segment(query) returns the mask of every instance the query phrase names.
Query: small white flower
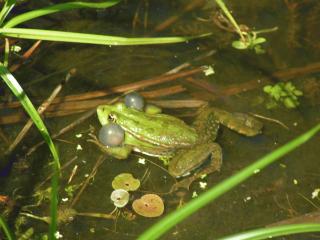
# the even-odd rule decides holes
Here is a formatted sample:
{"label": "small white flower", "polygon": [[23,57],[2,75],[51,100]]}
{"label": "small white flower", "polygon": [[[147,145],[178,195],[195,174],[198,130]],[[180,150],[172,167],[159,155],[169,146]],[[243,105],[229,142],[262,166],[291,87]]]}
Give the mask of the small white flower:
{"label": "small white flower", "polygon": [[146,161],[146,159],[144,158],[139,158],[138,161],[139,164],[145,165]]}
{"label": "small white flower", "polygon": [[320,188],[316,188],[318,189],[314,189],[314,191],[312,193],[312,199],[316,198],[316,196],[317,198],[320,192]]}
{"label": "small white flower", "polygon": [[82,163],[85,164],[88,162],[86,160],[82,160]]}
{"label": "small white flower", "polygon": [[205,182],[199,182],[200,187],[201,189],[205,189],[207,187],[207,183]]}
{"label": "small white flower", "polygon": [[61,202],[67,202],[69,199],[67,197],[65,198],[60,199],[63,201]]}
{"label": "small white flower", "polygon": [[203,71],[206,77],[207,76],[214,74],[215,72],[212,66],[206,66],[204,70]]}
{"label": "small white flower", "polygon": [[192,198],[194,198],[198,197],[198,195],[196,191],[193,191],[192,196]]}
{"label": "small white flower", "polygon": [[59,239],[63,237],[62,233],[61,235],[59,231],[56,231],[55,234],[54,234],[56,239]]}
{"label": "small white flower", "polygon": [[21,51],[23,49],[21,47],[17,45],[13,45],[12,47],[11,45],[11,51],[17,53]]}
{"label": "small white flower", "polygon": [[297,179],[293,179],[293,182],[296,186],[298,184],[298,180]]}
{"label": "small white flower", "polygon": [[89,177],[89,174],[85,174],[85,176],[84,174],[85,178]]}
{"label": "small white flower", "polygon": [[83,135],[81,133],[79,134],[74,135],[77,137],[75,138],[81,138]]}
{"label": "small white flower", "polygon": [[244,202],[250,201],[252,199],[251,196],[247,196],[249,197],[244,198]]}
{"label": "small white flower", "polygon": [[76,150],[81,151],[79,150],[83,150],[81,145],[79,143],[76,148]]}

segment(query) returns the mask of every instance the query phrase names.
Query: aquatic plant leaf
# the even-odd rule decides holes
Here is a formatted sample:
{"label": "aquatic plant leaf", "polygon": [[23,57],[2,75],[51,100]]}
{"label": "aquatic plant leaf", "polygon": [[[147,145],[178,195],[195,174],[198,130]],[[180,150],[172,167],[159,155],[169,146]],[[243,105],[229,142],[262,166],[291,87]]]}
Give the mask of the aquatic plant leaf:
{"label": "aquatic plant leaf", "polygon": [[138,214],[142,216],[151,218],[153,217],[157,217],[162,215],[164,211],[164,205],[163,201],[158,195],[154,194],[145,194],[147,195],[143,195],[140,199],[137,199],[133,202],[132,207],[134,211]]}
{"label": "aquatic plant leaf", "polygon": [[2,36],[18,38],[54,41],[81,43],[103,45],[109,46],[114,45],[114,46],[127,45],[139,45],[160,44],[164,44],[184,42],[197,38],[207,37],[212,34],[210,33],[189,37],[171,37],[137,38],[128,38],[115,36],[96,34],[92,34],[73,32],[60,31],[48,30],[37,29],[15,28],[0,28],[0,35]]}
{"label": "aquatic plant leaf", "polygon": [[252,39],[252,44],[255,45],[256,45],[266,42],[266,39],[262,37],[258,37],[260,38],[257,38],[253,40]]}
{"label": "aquatic plant leaf", "polygon": [[249,48],[247,47],[249,46],[242,41],[240,40],[237,41],[233,41],[232,43],[232,47],[237,49],[241,49],[241,50]]}
{"label": "aquatic plant leaf", "polygon": [[129,201],[129,194],[126,190],[122,189],[117,189],[112,192],[110,197],[116,207],[121,208],[125,206]]}
{"label": "aquatic plant leaf", "polygon": [[133,177],[132,174],[128,173],[122,173],[118,175],[117,175],[112,182],[112,185],[113,189],[123,189],[127,191],[136,191],[140,186],[140,180]]}
{"label": "aquatic plant leaf", "polygon": [[30,20],[39,17],[46,15],[69,10],[84,8],[107,8],[119,3],[122,0],[111,0],[99,3],[98,2],[94,3],[90,2],[71,2],[58,4],[54,4],[50,6],[38,9],[21,14],[9,20],[5,25],[5,27],[10,28],[8,27],[13,27],[19,24]]}

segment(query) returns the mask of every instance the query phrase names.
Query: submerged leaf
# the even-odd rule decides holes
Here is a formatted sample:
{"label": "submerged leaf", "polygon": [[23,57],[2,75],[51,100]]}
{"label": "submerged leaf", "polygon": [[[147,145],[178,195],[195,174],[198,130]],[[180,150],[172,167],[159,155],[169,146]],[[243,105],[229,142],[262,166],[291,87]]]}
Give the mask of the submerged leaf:
{"label": "submerged leaf", "polygon": [[147,195],[143,195],[140,199],[135,200],[132,205],[133,210],[138,214],[145,217],[157,217],[162,215],[164,211],[164,205],[163,201],[158,195],[154,194],[145,194]]}
{"label": "submerged leaf", "polygon": [[113,189],[123,189],[127,191],[135,191],[139,188],[140,184],[140,183],[139,179],[134,178],[131,173],[122,173],[118,175],[117,175],[112,182],[112,185]]}

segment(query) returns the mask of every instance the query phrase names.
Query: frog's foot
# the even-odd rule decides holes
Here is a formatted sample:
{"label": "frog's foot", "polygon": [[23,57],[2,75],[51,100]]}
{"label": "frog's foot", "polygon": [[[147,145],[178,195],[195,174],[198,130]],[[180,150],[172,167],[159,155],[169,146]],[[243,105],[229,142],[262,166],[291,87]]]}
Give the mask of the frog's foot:
{"label": "frog's foot", "polygon": [[97,138],[94,134],[90,133],[91,134],[88,134],[90,138],[86,141],[89,142],[94,143],[101,151],[118,159],[127,159],[132,150],[132,147],[128,146],[113,147],[109,147],[102,144]]}
{"label": "frog's foot", "polygon": [[204,175],[206,175],[216,171],[220,171],[220,169],[222,165],[222,150],[219,144],[216,143],[212,143],[210,161],[209,165],[205,166],[202,170],[198,171],[192,175],[181,180],[182,181],[177,182],[172,186],[171,191],[174,192],[178,190],[179,188],[183,188],[189,190],[191,184],[196,180],[200,178]]}
{"label": "frog's foot", "polygon": [[244,113],[232,113],[216,108],[211,108],[212,112],[213,111],[214,115],[218,121],[219,122],[225,126],[241,134],[248,136],[254,136],[261,133],[262,128],[263,126],[262,122],[261,122],[257,119],[256,118]]}

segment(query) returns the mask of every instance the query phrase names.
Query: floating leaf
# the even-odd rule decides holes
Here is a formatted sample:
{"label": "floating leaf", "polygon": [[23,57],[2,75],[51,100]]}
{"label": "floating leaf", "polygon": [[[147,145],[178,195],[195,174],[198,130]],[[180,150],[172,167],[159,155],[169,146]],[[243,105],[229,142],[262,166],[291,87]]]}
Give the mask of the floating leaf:
{"label": "floating leaf", "polygon": [[140,181],[132,176],[132,174],[128,173],[122,173],[118,175],[117,175],[112,182],[112,186],[115,190],[118,189],[123,189],[127,191],[135,191],[139,188],[140,184]]}
{"label": "floating leaf", "polygon": [[158,195],[154,194],[145,194],[147,195],[143,195],[140,199],[135,200],[132,205],[133,210],[138,214],[145,217],[157,217],[162,215],[164,211],[164,205],[163,201]]}
{"label": "floating leaf", "polygon": [[116,207],[121,208],[125,206],[128,203],[129,199],[129,194],[126,190],[122,189],[117,189],[112,192],[110,197]]}

